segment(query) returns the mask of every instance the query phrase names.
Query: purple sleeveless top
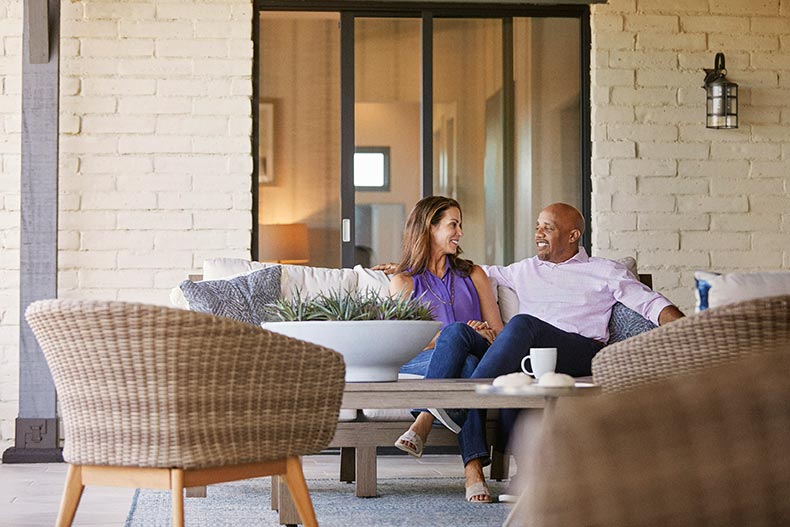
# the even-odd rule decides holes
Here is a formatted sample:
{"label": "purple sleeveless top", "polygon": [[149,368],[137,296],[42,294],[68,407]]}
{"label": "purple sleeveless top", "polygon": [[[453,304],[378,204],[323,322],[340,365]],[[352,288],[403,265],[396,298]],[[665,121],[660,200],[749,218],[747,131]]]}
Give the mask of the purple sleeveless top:
{"label": "purple sleeveless top", "polygon": [[482,320],[479,297],[471,277],[463,277],[450,269],[449,257],[446,261],[444,277],[441,279],[427,270],[412,276],[414,288],[414,296],[429,304],[433,309],[434,319],[442,322],[441,329],[454,322],[466,322],[470,320]]}

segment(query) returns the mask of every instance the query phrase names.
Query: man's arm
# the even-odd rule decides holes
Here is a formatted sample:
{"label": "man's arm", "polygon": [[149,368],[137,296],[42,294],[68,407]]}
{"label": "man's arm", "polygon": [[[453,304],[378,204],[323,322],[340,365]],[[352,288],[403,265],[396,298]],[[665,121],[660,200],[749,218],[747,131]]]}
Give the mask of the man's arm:
{"label": "man's arm", "polygon": [[685,316],[677,307],[673,305],[669,305],[664,308],[659,314],[658,321],[660,326],[662,326],[677,319],[685,317]]}

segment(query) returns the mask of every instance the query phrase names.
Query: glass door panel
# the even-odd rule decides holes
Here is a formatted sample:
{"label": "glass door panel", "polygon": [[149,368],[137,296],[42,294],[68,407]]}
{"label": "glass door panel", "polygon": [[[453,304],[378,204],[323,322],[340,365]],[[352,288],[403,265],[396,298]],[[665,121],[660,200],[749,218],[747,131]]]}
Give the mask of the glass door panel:
{"label": "glass door panel", "polygon": [[466,256],[477,263],[504,264],[504,173],[503,166],[504,139],[503,128],[502,19],[434,19],[433,98],[433,140],[434,194],[451,196],[458,200],[463,209],[464,237],[462,244]]}
{"label": "glass door panel", "polygon": [[403,229],[407,213],[420,198],[421,178],[420,167],[421,19],[403,18],[368,18],[356,17],[354,22],[355,94],[354,132],[356,149],[355,160],[355,244],[356,262],[365,266],[400,260]]}
{"label": "glass door panel", "polygon": [[515,223],[514,256],[516,260],[534,255],[533,231],[537,216],[542,208],[551,203],[566,202],[582,209],[581,136],[580,21],[575,18],[515,18],[513,24],[514,43],[515,153],[514,209]]}
{"label": "glass door panel", "polygon": [[[259,252],[261,260],[282,260],[303,262],[313,266],[340,267],[340,44],[339,13],[284,12],[262,11],[260,16],[259,182]],[[280,229],[265,225],[307,225],[307,258],[298,258],[279,249],[273,234]],[[304,229],[296,228],[289,232],[304,233]]]}

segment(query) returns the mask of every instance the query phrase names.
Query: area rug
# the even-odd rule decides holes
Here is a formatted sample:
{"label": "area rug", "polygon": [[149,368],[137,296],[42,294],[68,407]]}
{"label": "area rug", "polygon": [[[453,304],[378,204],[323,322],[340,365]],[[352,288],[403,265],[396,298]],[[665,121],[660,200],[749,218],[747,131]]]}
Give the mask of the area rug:
{"label": "area rug", "polygon": [[[446,526],[485,527],[502,525],[510,509],[505,503],[475,504],[466,502],[463,497],[463,480],[459,478],[395,478],[378,480],[378,498],[355,498],[353,485],[326,479],[307,481],[319,524],[323,527],[411,527]],[[190,527],[279,526],[277,513],[270,508],[271,498],[270,477],[209,486],[207,498],[186,498],[185,503],[185,524]],[[170,519],[170,492],[141,489],[136,492],[126,523],[126,527],[168,527]],[[494,496],[503,491],[503,485],[495,482],[490,484]]]}

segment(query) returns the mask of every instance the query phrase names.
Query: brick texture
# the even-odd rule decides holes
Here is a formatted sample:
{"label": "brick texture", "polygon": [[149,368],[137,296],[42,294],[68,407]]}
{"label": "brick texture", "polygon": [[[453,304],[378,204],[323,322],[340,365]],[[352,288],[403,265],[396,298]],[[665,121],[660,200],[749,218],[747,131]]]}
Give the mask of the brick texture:
{"label": "brick texture", "polygon": [[[212,256],[249,257],[251,219],[250,212],[252,43],[251,36],[252,2],[241,0],[137,0],[128,3],[105,0],[74,0],[61,3],[61,43],[59,296],[69,298],[111,299],[169,305],[169,290],[190,272],[201,268],[203,259]],[[12,445],[18,400],[18,324],[20,124],[22,1],[0,0],[0,184],[3,190],[0,199],[0,451]]]}
{"label": "brick texture", "polygon": [[[718,271],[780,270],[790,268],[790,197],[788,193],[790,122],[790,13],[784,0],[641,0],[633,3],[625,0],[593,5],[591,21],[593,34],[592,66],[593,166],[603,168],[593,172],[593,251],[595,255],[617,257],[629,252],[636,256],[641,271],[654,273],[654,286],[689,313],[693,305],[693,272],[698,269]],[[706,130],[702,67],[712,68],[716,51],[726,52],[728,78],[740,85],[739,130]]]}

